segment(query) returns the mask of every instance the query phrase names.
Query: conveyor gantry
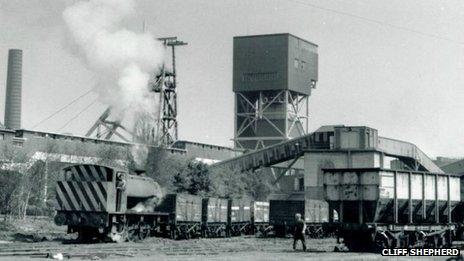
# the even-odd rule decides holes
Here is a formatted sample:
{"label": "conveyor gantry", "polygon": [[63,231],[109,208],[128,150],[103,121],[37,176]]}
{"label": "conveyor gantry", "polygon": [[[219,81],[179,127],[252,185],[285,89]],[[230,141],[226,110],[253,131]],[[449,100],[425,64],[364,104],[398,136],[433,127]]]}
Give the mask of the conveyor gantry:
{"label": "conveyor gantry", "polygon": [[[213,164],[214,167],[222,166],[237,169],[241,171],[254,170],[263,167],[267,167],[298,158],[306,152],[310,153],[311,147],[311,137],[312,133],[277,144],[262,149],[247,153],[243,155]],[[396,157],[404,162],[414,163],[417,170],[427,171],[437,173],[444,173],[428,156],[415,145],[411,143],[382,137],[378,137],[378,144],[374,150],[383,153],[387,156]]]}

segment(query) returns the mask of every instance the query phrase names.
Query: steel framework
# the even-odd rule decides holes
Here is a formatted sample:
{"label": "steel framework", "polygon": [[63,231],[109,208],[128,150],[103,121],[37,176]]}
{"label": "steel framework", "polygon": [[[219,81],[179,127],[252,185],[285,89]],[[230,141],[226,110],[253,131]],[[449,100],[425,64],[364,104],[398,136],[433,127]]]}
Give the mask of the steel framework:
{"label": "steel framework", "polygon": [[309,121],[309,96],[289,90],[281,90],[278,91],[240,92],[235,92],[235,125],[236,123],[234,140],[237,147],[247,149],[259,149],[296,137],[302,136],[308,133]]}
{"label": "steel framework", "polygon": [[94,136],[98,139],[102,139],[109,140],[114,134],[120,138],[124,141],[128,142],[130,140],[117,130],[119,129],[123,130],[132,137],[132,133],[121,124],[122,116],[120,120],[113,121],[109,120],[112,110],[110,105],[102,114],[92,126],[86,134],[86,137]]}
{"label": "steel framework", "polygon": [[159,100],[158,107],[159,116],[155,125],[157,129],[156,132],[158,135],[156,144],[169,146],[178,139],[177,105],[177,94],[176,90],[177,86],[176,76],[176,64],[175,47],[185,45],[188,43],[177,40],[177,37],[167,37],[165,38],[157,38],[164,43],[165,48],[171,48],[171,63],[172,61],[171,72],[167,69],[165,64],[163,64],[161,71],[155,78],[155,83],[152,87],[152,91],[159,93]]}

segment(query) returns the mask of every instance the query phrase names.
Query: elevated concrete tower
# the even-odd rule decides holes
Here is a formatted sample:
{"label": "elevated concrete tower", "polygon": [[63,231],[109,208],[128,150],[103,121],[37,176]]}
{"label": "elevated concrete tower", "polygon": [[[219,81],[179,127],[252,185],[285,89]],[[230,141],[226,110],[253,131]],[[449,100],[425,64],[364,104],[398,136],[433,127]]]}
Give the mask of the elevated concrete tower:
{"label": "elevated concrete tower", "polygon": [[235,94],[235,130],[234,139],[236,147],[253,150],[269,146],[291,138],[307,134],[309,122],[308,115],[308,99],[318,79],[318,62],[317,45],[290,34],[274,34],[270,35],[261,35],[234,37],[233,56],[233,90]]}

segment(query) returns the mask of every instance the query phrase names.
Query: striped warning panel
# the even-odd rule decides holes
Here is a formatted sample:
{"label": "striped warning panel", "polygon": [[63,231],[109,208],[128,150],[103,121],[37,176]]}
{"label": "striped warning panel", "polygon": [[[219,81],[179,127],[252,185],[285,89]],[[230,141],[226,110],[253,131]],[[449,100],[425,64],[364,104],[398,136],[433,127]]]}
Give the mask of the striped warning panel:
{"label": "striped warning panel", "polygon": [[107,193],[107,189],[106,187],[108,183],[104,182],[60,181],[58,180],[56,190],[56,197],[59,208],[59,210],[72,211],[106,211]]}
{"label": "striped warning panel", "polygon": [[113,169],[104,166],[83,164],[81,165],[76,165],[65,168],[64,171],[67,180],[82,181],[111,181]]}

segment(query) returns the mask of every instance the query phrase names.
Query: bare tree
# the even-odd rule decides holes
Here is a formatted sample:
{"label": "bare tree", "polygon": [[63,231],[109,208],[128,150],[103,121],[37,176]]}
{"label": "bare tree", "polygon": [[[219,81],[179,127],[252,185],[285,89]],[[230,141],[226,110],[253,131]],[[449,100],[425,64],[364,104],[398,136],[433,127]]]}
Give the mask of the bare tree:
{"label": "bare tree", "polygon": [[156,125],[156,120],[152,113],[146,112],[139,112],[135,114],[135,120],[133,130],[133,135],[134,141],[140,143],[145,144],[149,144],[158,145],[158,135]]}

